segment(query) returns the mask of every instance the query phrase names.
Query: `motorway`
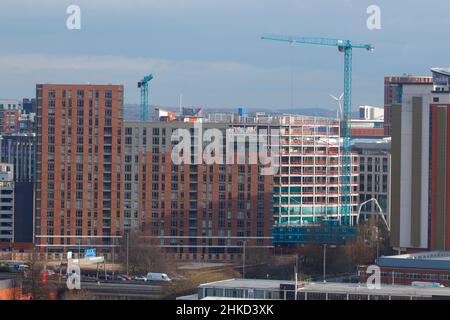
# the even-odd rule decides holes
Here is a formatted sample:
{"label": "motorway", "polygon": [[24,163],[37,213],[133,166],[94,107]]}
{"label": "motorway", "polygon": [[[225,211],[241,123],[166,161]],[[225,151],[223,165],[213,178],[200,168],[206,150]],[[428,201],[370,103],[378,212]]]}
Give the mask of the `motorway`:
{"label": "motorway", "polygon": [[156,299],[160,298],[161,292],[164,286],[160,285],[153,285],[145,283],[137,284],[138,283],[116,282],[101,282],[98,284],[95,282],[81,282],[81,289],[91,292],[97,296],[105,298],[122,299]]}
{"label": "motorway", "polygon": [[[91,279],[83,277],[81,284],[81,289],[86,290],[101,298],[108,299],[159,299],[163,289],[168,284],[159,284],[130,281],[103,281],[97,282]],[[22,279],[22,274],[18,273],[0,272],[0,279]],[[67,280],[61,278],[61,282],[58,280],[49,280],[49,282],[59,283],[63,283]]]}

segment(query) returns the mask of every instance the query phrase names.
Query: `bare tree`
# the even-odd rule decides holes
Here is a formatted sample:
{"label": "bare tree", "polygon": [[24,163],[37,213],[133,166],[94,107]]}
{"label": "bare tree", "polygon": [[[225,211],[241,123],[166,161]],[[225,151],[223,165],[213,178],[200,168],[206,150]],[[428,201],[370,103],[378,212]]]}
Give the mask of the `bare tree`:
{"label": "bare tree", "polygon": [[57,298],[56,297],[58,290],[57,285],[47,280],[43,274],[46,264],[46,259],[41,257],[41,253],[35,249],[31,252],[29,261],[27,263],[29,267],[24,271],[22,279],[23,287],[23,293],[31,295],[33,299],[38,300],[45,300]]}
{"label": "bare tree", "polygon": [[172,273],[176,270],[174,258],[159,245],[158,239],[150,237],[145,230],[135,229],[128,231],[128,238],[126,234],[122,237],[119,250],[119,260],[125,267],[128,259],[129,272],[133,274],[145,274],[149,272],[153,272]]}
{"label": "bare tree", "polygon": [[237,278],[240,276],[239,272],[235,270],[232,266],[227,266],[222,269],[203,269],[192,271],[184,272],[185,280],[177,281],[170,286],[165,286],[161,294],[161,299],[175,299],[176,297],[196,293],[198,288],[200,284],[217,281],[233,278]]}

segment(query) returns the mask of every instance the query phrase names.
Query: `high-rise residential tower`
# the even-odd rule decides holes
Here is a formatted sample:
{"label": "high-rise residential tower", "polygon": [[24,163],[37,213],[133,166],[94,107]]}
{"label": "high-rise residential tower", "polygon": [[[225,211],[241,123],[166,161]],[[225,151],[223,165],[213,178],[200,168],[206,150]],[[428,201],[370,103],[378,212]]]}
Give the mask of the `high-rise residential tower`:
{"label": "high-rise residential tower", "polygon": [[416,250],[420,249],[439,250],[450,250],[450,173],[448,169],[450,165],[450,70],[441,68],[432,68],[433,82],[428,85],[422,85],[409,84],[403,88],[402,99],[402,104],[394,106],[392,110],[392,171],[391,234],[392,244],[401,250]]}
{"label": "high-rise residential tower", "polygon": [[123,123],[123,85],[83,85],[39,84],[36,88],[36,104],[37,108],[36,125],[35,218],[35,244],[60,251],[65,246],[79,247],[111,244],[111,236],[120,233],[123,223],[122,161]]}
{"label": "high-rise residential tower", "polygon": [[14,242],[14,189],[13,170],[13,166],[9,164],[0,163],[0,242],[9,243]]}
{"label": "high-rise residential tower", "polygon": [[29,243],[33,243],[33,196],[35,160],[35,133],[31,134],[16,134],[0,136],[0,162],[13,165],[14,179],[14,206],[15,212],[14,216],[15,238],[15,242]]}
{"label": "high-rise residential tower", "polygon": [[[228,130],[232,130],[234,138],[240,131],[236,128],[245,124],[218,122],[192,123],[192,119],[186,122],[177,120],[144,122],[134,121],[125,121],[124,152],[124,169],[123,173],[124,185],[124,229],[143,227],[148,236],[154,238],[156,242],[179,259],[186,260],[214,260],[218,261],[235,260],[242,256],[244,246],[249,250],[256,248],[269,249],[272,244],[272,187],[273,175],[261,175],[261,164],[249,162],[248,148],[242,162],[206,163],[203,158],[179,164],[174,162],[172,158],[173,148],[178,144],[172,139],[177,130],[186,130],[190,135],[192,157],[197,147],[202,153],[208,143],[203,137],[213,130],[221,133],[224,140]],[[218,141],[224,160],[227,155],[226,141]],[[253,128],[257,126],[248,124]]]}

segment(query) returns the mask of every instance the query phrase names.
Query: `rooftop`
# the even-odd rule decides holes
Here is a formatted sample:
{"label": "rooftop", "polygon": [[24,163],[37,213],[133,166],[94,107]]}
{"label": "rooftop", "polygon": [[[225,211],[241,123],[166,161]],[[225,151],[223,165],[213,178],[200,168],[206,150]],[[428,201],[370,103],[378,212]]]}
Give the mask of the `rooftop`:
{"label": "rooftop", "polygon": [[401,259],[422,260],[433,260],[450,261],[450,251],[432,251],[430,252],[422,252],[416,253],[406,254],[391,256],[387,256],[384,258],[397,259]]}
{"label": "rooftop", "polygon": [[379,263],[378,263],[381,267],[404,268],[414,268],[429,269],[450,270],[450,251],[433,251],[431,252],[422,252],[409,254],[405,254],[392,256],[383,256],[379,258]]}
{"label": "rooftop", "polygon": [[230,288],[253,289],[279,289],[281,284],[294,284],[294,281],[279,280],[255,279],[229,279],[225,280],[202,284],[198,287],[213,287]]}
{"label": "rooftop", "polygon": [[[450,288],[434,287],[419,287],[404,285],[381,285],[381,289],[373,289],[368,287],[364,284],[342,283],[337,283],[329,282],[325,283],[305,282],[299,282],[302,286],[298,292],[302,292],[331,293],[372,295],[374,294],[379,295],[428,297],[435,296],[450,296]],[[199,285],[199,288],[207,287],[212,288],[254,289],[275,290],[279,290],[281,284],[295,286],[295,281],[279,280],[253,279],[230,279],[226,280],[208,283]]]}
{"label": "rooftop", "polygon": [[450,68],[431,68],[431,70],[432,72],[442,74],[440,75],[450,76]]}

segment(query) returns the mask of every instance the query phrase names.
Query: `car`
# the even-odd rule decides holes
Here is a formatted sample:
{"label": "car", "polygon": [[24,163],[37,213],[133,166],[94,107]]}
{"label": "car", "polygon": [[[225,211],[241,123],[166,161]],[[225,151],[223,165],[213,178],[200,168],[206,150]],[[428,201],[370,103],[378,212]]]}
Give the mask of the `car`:
{"label": "car", "polygon": [[98,277],[98,279],[108,281],[108,280],[112,280],[112,276],[109,274],[100,273]]}
{"label": "car", "polygon": [[128,275],[123,274],[119,275],[123,278],[125,279],[123,280],[129,281],[133,280],[133,277]]}
{"label": "car", "polygon": [[115,280],[124,281],[128,281],[128,280],[125,276],[121,275],[116,275],[115,278]]}
{"label": "car", "polygon": [[146,276],[138,275],[139,276],[135,276],[133,279],[133,280],[138,281],[142,281],[146,282],[148,280]]}
{"label": "car", "polygon": [[161,281],[168,282],[172,281],[168,276],[167,274],[163,273],[159,273],[149,272],[147,275],[147,280],[150,281]]}
{"label": "car", "polygon": [[47,278],[48,279],[54,280],[58,280],[63,278],[62,275],[59,274],[52,270],[46,270]]}

